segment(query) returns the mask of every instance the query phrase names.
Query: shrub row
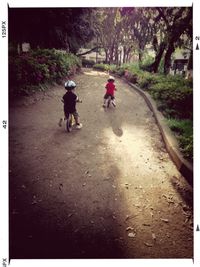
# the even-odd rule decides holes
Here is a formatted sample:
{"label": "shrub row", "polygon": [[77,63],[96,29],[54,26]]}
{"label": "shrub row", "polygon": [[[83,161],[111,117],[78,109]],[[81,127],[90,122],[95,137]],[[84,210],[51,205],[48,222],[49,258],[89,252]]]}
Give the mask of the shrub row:
{"label": "shrub row", "polygon": [[150,72],[143,71],[137,66],[133,65],[127,66],[127,65],[120,68],[119,67],[115,69],[115,73],[120,75],[120,76],[124,75],[130,82],[138,85],[142,89],[149,92],[152,97],[157,101],[159,111],[162,111],[165,116],[170,118],[171,117],[178,119],[192,119],[193,115],[193,85],[192,80],[187,80],[179,75],[174,76],[170,75],[165,75],[149,73]]}
{"label": "shrub row", "polygon": [[61,82],[62,78],[74,72],[81,64],[78,58],[72,54],[68,54],[54,49],[40,49],[36,50],[33,50],[27,53],[25,53],[15,56],[9,56],[9,87],[17,94],[23,91],[26,91],[27,88],[36,87],[42,84],[56,82]]}
{"label": "shrub row", "polygon": [[191,161],[193,160],[193,124],[191,120],[181,120],[169,119],[168,122],[168,124],[172,131],[174,131],[179,142],[180,148],[186,158]]}
{"label": "shrub row", "polygon": [[102,71],[108,71],[115,72],[116,70],[116,65],[112,64],[111,65],[107,64],[99,63],[100,64],[95,64],[93,67],[94,69]]}

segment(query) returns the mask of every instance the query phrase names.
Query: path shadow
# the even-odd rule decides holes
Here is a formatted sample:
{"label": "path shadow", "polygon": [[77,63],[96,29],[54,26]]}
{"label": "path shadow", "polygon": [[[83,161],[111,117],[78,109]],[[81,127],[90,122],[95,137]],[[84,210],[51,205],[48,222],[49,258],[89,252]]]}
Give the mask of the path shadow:
{"label": "path shadow", "polygon": [[[49,164],[50,172],[44,171],[45,165],[37,167],[41,175],[41,179],[33,183],[32,179],[36,170],[25,168],[19,169],[10,173],[10,206],[9,253],[11,259],[111,259],[126,258],[126,251],[125,247],[122,243],[119,223],[113,217],[113,206],[117,213],[121,207],[116,205],[115,196],[117,189],[111,185],[117,182],[120,172],[117,165],[112,163],[107,173],[103,175],[100,171],[99,174],[92,182],[94,186],[83,187],[82,183],[82,174],[77,170],[76,174],[72,177],[67,176],[67,170],[64,178],[55,178],[51,188],[47,187],[51,180],[49,176],[52,171]],[[59,147],[65,145],[67,147],[69,142],[76,139],[76,135],[70,134],[68,135],[59,129],[52,134],[51,151],[50,158]],[[98,164],[100,166],[106,161],[111,161],[110,155],[107,153],[99,157]],[[91,153],[97,153],[98,146],[93,146]],[[76,189],[74,193],[71,183],[76,183]],[[96,137],[92,136],[90,141],[94,142]],[[70,167],[64,159],[66,169]],[[85,151],[85,158],[87,158],[89,152]],[[12,165],[14,171],[14,164],[21,164],[15,161]],[[44,160],[48,162],[49,157],[47,155]],[[101,195],[101,201],[97,196]],[[61,167],[64,162],[60,162]],[[58,187],[62,182],[62,187]],[[87,159],[84,164],[87,165]],[[86,179],[90,179],[89,175]],[[90,190],[94,190],[93,194]],[[121,212],[120,216],[124,216]],[[59,164],[57,160],[55,163]]]}
{"label": "path shadow", "polygon": [[120,118],[117,115],[116,117],[115,109],[117,108],[111,107],[105,109],[105,113],[108,119],[109,123],[112,128],[113,133],[117,136],[120,137],[123,135],[122,123]]}

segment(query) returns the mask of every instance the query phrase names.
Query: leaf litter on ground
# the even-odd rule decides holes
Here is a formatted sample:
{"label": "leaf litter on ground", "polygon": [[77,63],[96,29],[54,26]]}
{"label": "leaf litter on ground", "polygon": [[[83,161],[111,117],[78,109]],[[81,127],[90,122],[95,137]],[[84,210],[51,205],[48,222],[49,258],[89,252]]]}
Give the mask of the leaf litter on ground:
{"label": "leaf litter on ground", "polygon": [[130,238],[134,238],[136,235],[137,234],[133,232],[129,232],[131,233],[128,233],[128,237]]}
{"label": "leaf litter on ground", "polygon": [[134,230],[134,228],[129,226],[129,227],[126,228],[126,231],[133,230]]}
{"label": "leaf litter on ground", "polygon": [[170,222],[169,221],[169,220],[164,218],[160,218],[160,220],[166,223]]}
{"label": "leaf litter on ground", "polygon": [[153,247],[153,244],[146,242],[143,243],[148,247]]}

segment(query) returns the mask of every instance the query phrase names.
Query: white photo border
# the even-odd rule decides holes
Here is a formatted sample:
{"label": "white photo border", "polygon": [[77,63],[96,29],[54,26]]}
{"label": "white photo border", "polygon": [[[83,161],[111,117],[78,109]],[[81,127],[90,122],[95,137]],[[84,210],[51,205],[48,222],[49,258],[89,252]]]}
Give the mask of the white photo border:
{"label": "white photo border", "polygon": [[[197,42],[200,48],[200,13],[200,1],[196,0],[192,1],[188,0],[178,0],[174,1],[168,0],[163,1],[157,0],[146,1],[130,0],[118,1],[120,0],[110,1],[100,0],[96,1],[86,0],[82,1],[78,0],[69,1],[53,0],[36,0],[32,1],[22,0],[1,0],[0,9],[0,17],[1,23],[6,21],[6,26],[8,30],[8,4],[10,8],[15,7],[102,7],[135,6],[139,6],[143,7],[148,6],[193,6],[193,52],[194,66],[193,70],[194,84],[194,183],[193,187],[194,193],[194,259],[157,259],[141,260],[137,259],[131,260],[61,260],[11,260],[10,264],[12,267],[43,266],[53,267],[54,266],[99,266],[103,264],[113,264],[120,267],[122,263],[127,266],[131,266],[134,264],[136,266],[167,266],[174,265],[182,267],[187,266],[200,266],[200,232],[195,231],[198,224],[200,228],[199,196],[200,194],[200,173],[199,162],[198,162],[200,154],[200,118],[199,114],[200,88],[200,50],[196,50]],[[6,37],[0,37],[0,64],[1,86],[0,94],[1,104],[1,110],[0,115],[1,119],[0,140],[1,157],[0,162],[1,177],[0,182],[0,212],[1,216],[0,233],[0,258],[2,262],[2,266],[6,266],[9,264],[9,244],[8,239],[9,235],[8,222],[8,172],[9,168],[8,163],[8,157],[9,153],[8,148],[8,122],[9,124],[8,108],[8,31]],[[6,128],[2,126],[6,124]]]}

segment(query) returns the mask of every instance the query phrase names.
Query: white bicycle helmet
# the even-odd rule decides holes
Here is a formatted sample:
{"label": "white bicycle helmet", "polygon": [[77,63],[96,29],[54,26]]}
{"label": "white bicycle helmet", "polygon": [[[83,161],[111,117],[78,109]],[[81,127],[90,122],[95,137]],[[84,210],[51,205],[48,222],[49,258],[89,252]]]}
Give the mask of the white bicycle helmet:
{"label": "white bicycle helmet", "polygon": [[109,81],[113,81],[114,83],[115,79],[113,76],[109,76],[108,81],[109,83]]}
{"label": "white bicycle helmet", "polygon": [[76,86],[76,83],[74,81],[70,80],[69,79],[66,83],[65,81],[65,89],[69,90],[73,90]]}

